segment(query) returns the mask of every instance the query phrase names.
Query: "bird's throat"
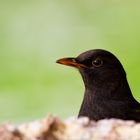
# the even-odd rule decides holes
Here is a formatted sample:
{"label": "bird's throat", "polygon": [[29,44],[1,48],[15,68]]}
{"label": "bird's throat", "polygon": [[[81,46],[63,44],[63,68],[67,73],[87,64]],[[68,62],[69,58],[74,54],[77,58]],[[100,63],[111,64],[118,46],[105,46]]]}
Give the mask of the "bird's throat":
{"label": "bird's throat", "polygon": [[126,79],[126,81],[122,82],[114,83],[107,83],[101,87],[93,84],[91,87],[86,87],[85,90],[84,98],[81,106],[80,111],[78,116],[86,116],[92,119],[97,120],[103,119],[106,118],[110,118],[114,117],[119,118],[123,117],[121,113],[119,115],[119,111],[120,111],[122,107],[122,111],[120,112],[125,112],[125,110],[123,110],[123,106],[128,106],[130,102],[134,99],[132,95],[128,84]]}

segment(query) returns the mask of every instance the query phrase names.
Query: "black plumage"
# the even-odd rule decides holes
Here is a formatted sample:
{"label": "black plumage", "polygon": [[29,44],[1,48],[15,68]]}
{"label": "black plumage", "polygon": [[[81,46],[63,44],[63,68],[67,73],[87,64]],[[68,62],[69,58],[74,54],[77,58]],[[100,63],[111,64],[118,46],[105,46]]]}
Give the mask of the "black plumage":
{"label": "black plumage", "polygon": [[74,58],[64,58],[57,60],[57,64],[58,63],[78,68],[79,72],[80,72],[84,82],[85,88],[85,92],[83,101],[80,110],[78,117],[85,116],[89,117],[91,119],[96,120],[114,118],[122,119],[127,120],[131,120],[140,121],[140,105],[134,98],[131,92],[129,85],[127,81],[126,74],[122,65],[118,59],[111,53],[107,51],[99,49],[95,49],[97,50],[90,50],[79,55],[78,57]]}

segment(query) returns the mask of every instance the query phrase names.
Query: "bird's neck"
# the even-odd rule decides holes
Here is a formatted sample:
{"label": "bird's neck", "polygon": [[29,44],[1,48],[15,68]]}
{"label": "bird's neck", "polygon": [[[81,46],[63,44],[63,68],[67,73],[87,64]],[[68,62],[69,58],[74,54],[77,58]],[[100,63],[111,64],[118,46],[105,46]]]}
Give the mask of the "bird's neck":
{"label": "bird's neck", "polygon": [[[121,79],[117,82],[119,83],[115,83],[115,80],[114,83],[110,82],[109,81],[105,83],[100,85],[100,84],[94,83],[94,80],[92,86],[85,85],[85,92],[84,97],[79,114],[79,116],[89,116],[87,117],[92,118],[95,116],[95,119],[99,119],[101,114],[98,112],[100,112],[99,110],[106,110],[106,113],[109,114],[109,111],[106,109],[111,107],[111,105],[116,109],[121,107],[116,105],[122,105],[123,107],[123,103],[125,106],[125,103],[129,104],[129,101],[130,103],[132,99],[134,99],[132,95],[128,84],[126,79],[124,80],[125,79],[121,80]],[[98,115],[96,114],[100,114]],[[96,117],[97,116],[97,118]]]}
{"label": "bird's neck", "polygon": [[[120,100],[120,99],[124,100],[124,99],[132,96],[131,91],[129,87],[129,85],[127,81],[126,75],[123,73],[121,76],[119,73],[115,73],[112,75],[111,73],[109,76],[109,74],[104,75],[104,77],[100,76],[100,77],[95,75],[92,78],[92,74],[90,75],[82,75],[83,81],[84,81],[85,89],[85,96],[94,99],[98,98],[111,99]],[[107,77],[105,76],[107,75]]]}

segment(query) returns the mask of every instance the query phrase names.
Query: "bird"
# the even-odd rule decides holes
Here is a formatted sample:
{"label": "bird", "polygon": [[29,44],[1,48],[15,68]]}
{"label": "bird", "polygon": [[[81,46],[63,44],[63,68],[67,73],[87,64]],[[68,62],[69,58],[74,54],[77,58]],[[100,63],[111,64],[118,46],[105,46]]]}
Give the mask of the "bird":
{"label": "bird", "polygon": [[78,116],[79,117],[87,117],[91,120],[95,120],[96,121],[104,119],[110,119],[112,118],[126,120],[132,120],[138,122],[140,122],[140,104],[133,96],[129,85],[127,79],[126,73],[123,67],[123,66],[116,56],[110,52],[106,50],[100,49],[93,49],[82,53],[76,57],[70,57],[58,59],[56,62],[57,63],[73,67],[77,69],[80,73],[82,77],[84,83],[85,89],[83,100],[80,109]]}

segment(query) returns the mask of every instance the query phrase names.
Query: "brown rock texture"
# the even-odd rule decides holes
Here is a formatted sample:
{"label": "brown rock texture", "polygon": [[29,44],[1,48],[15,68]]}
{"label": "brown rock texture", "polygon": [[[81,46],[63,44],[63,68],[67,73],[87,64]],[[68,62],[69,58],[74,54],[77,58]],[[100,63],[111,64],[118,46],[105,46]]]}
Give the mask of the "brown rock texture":
{"label": "brown rock texture", "polygon": [[96,121],[91,121],[87,118],[85,117],[77,119],[77,118],[72,117],[66,120],[67,121],[62,121],[57,117],[55,117],[51,115],[50,114],[47,118],[24,124],[18,125],[19,126],[12,124],[8,123],[0,125],[0,140],[140,140],[140,123],[136,123],[133,121],[126,121],[115,119],[108,119],[102,120],[95,122]]}

